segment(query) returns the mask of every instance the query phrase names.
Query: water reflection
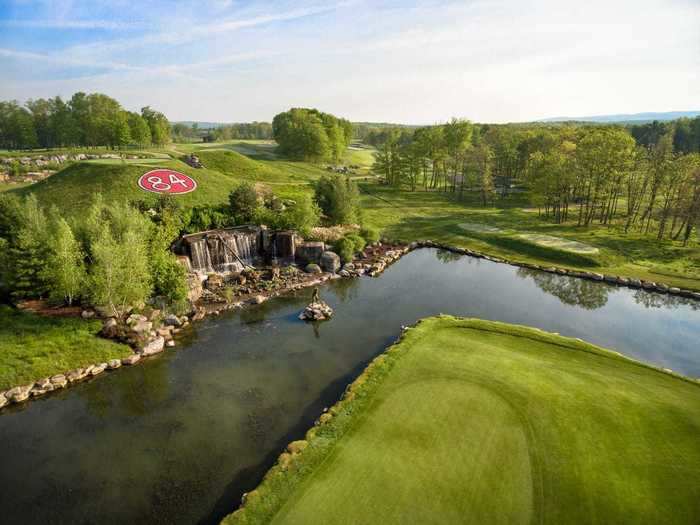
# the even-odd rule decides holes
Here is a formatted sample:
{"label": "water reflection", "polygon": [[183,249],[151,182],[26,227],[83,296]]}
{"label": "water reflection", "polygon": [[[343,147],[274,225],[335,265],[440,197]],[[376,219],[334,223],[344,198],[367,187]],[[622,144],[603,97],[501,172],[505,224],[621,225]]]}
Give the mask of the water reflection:
{"label": "water reflection", "polygon": [[520,268],[516,271],[518,276],[524,279],[531,278],[539,289],[558,298],[563,304],[578,306],[590,310],[601,308],[608,303],[608,295],[616,289],[606,284],[552,273],[543,272],[525,268]]}
{"label": "water reflection", "polygon": [[436,253],[436,258],[441,262],[446,264],[457,261],[463,258],[463,255],[457,253],[450,250],[438,249]]}
{"label": "water reflection", "polygon": [[634,292],[633,296],[636,303],[648,308],[678,308],[682,306],[687,307],[695,311],[700,310],[700,302],[696,300],[676,295],[652,293],[641,289],[639,289]]}
{"label": "water reflection", "polygon": [[127,367],[37,401],[5,411],[0,417],[0,505],[4,509],[3,522],[28,524],[53,523],[218,523],[259,480],[288,441],[300,438],[324,407],[336,401],[349,381],[374,357],[397,337],[402,327],[421,318],[442,313],[523,324],[586,339],[646,361],[700,377],[700,316],[696,302],[552,274],[540,273],[437,250],[415,250],[377,277],[334,281],[320,288],[321,296],[336,312],[330,321],[313,324],[300,321],[297,316],[311,298],[311,288],[243,310],[228,312],[194,325],[179,342],[178,348],[133,367]]}

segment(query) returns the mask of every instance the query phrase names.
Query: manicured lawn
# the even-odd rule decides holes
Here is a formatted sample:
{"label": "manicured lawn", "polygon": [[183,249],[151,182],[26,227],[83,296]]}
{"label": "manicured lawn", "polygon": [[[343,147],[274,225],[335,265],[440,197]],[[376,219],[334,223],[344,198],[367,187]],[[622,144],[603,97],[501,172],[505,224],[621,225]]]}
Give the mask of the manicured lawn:
{"label": "manicured lawn", "polygon": [[48,318],[22,312],[0,305],[0,390],[30,383],[39,379],[82,366],[106,361],[110,359],[126,357],[132,353],[129,347],[96,336],[101,326],[100,321],[86,321],[74,318]]}
{"label": "manicured lawn", "polygon": [[294,444],[301,452],[283,455],[261,485],[247,496],[247,506],[226,518],[223,523],[336,524],[362,523],[549,524],[579,523],[700,524],[700,384],[667,374],[586,343],[529,328],[484,321],[441,317],[428,319],[408,331],[403,340],[374,361],[352,386],[349,394],[329,412],[335,416],[307,433],[307,443]]}

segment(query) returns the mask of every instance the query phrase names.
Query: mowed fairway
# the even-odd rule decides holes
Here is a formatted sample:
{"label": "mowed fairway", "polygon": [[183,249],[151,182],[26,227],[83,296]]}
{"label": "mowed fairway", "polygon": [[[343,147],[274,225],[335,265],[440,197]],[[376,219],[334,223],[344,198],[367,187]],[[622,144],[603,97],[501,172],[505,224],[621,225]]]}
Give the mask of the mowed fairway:
{"label": "mowed fairway", "polygon": [[379,359],[354,383],[348,396],[330,411],[336,416],[307,435],[308,447],[274,467],[243,509],[227,518],[229,523],[340,524],[369,523],[467,523],[482,524],[571,523],[700,524],[700,384],[650,368],[586,343],[527,328],[484,321],[439,317],[423,321]]}

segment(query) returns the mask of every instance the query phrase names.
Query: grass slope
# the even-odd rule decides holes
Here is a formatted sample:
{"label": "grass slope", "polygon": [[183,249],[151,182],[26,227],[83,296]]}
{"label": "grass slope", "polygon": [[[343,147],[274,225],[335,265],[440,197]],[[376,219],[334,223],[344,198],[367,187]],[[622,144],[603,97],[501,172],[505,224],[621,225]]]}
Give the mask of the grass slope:
{"label": "grass slope", "polygon": [[0,390],[30,383],[39,379],[82,366],[106,361],[110,359],[126,357],[132,353],[129,347],[95,336],[101,327],[100,321],[89,321],[73,318],[47,318],[15,310],[9,307],[0,305]]}
{"label": "grass slope", "polygon": [[248,495],[245,507],[226,518],[223,523],[337,524],[344,523],[504,523],[573,523],[700,524],[700,384],[646,366],[590,344],[529,328],[485,321],[441,317],[428,319],[406,333],[402,341],[374,360],[330,413],[335,416],[307,432],[307,441],[293,443],[294,455],[285,453],[258,488]]}
{"label": "grass slope", "polygon": [[122,164],[102,164],[87,162],[76,163],[58,172],[49,178],[25,188],[16,191],[20,194],[34,193],[41,203],[48,206],[55,205],[68,214],[80,212],[89,206],[96,193],[101,193],[107,201],[122,200],[133,200],[155,201],[157,195],[140,189],[137,183],[140,176],[149,171],[158,167],[174,169],[189,175],[197,181],[198,187],[196,191],[175,197],[185,205],[214,204],[225,202],[229,193],[240,181],[214,170],[202,169],[194,169],[179,161],[165,160],[157,164],[144,165]]}

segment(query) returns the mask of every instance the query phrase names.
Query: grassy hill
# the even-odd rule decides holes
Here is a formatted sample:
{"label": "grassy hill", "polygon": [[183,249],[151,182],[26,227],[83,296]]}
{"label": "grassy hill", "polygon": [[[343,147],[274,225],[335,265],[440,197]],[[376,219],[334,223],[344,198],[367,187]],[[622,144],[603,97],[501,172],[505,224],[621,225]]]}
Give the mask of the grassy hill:
{"label": "grassy hill", "polygon": [[308,431],[306,441],[294,442],[256,490],[248,494],[244,508],[227,517],[223,523],[328,524],[355,523],[555,524],[572,523],[700,524],[700,384],[646,366],[590,344],[529,328],[484,321],[441,317],[428,319],[408,331],[401,342],[376,359],[353,384],[345,398],[322,417],[323,424]]}
{"label": "grassy hill", "polygon": [[178,200],[187,205],[225,202],[228,194],[239,182],[234,178],[217,171],[204,169],[194,169],[179,161],[169,160],[156,165],[104,164],[85,162],[73,164],[46,179],[31,186],[16,191],[19,195],[33,193],[41,203],[48,206],[55,205],[68,214],[78,213],[88,207],[96,193],[101,193],[108,201],[119,200],[134,200],[155,201],[157,195],[140,189],[137,183],[140,176],[150,170],[158,167],[175,169],[193,177],[198,183],[198,189],[191,193],[178,196]]}

